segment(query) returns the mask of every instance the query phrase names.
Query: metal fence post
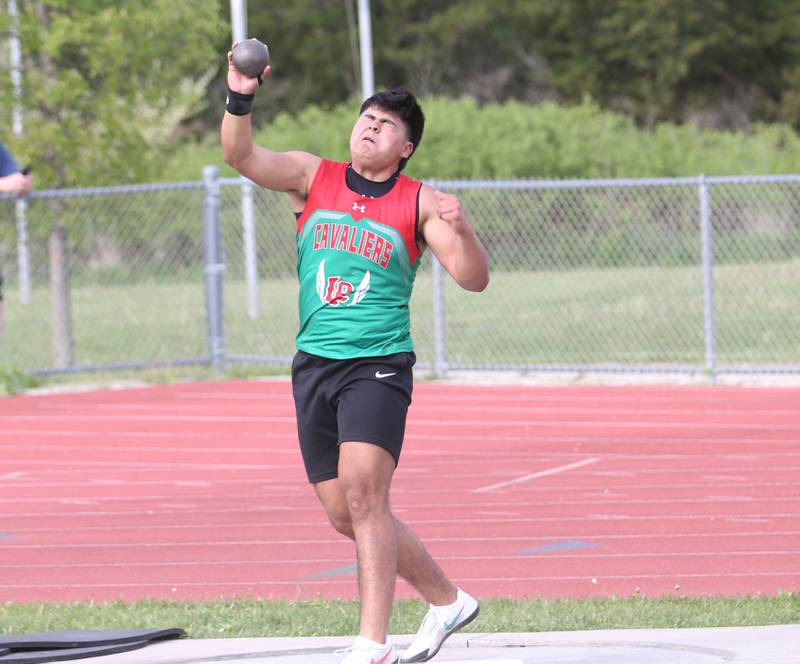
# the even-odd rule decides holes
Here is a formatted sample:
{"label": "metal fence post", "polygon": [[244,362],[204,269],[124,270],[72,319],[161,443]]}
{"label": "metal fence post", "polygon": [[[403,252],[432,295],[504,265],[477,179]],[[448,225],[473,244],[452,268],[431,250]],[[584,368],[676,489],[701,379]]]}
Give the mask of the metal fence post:
{"label": "metal fence post", "polygon": [[206,166],[203,170],[204,196],[203,207],[203,231],[205,298],[207,321],[207,334],[210,364],[214,370],[220,371],[224,370],[223,285],[224,258],[220,220],[220,195],[219,172],[217,166]]}
{"label": "metal fence post", "polygon": [[22,304],[29,304],[31,300],[31,291],[30,268],[28,247],[29,241],[27,227],[27,201],[23,198],[19,198],[16,202],[17,241],[18,263],[19,297]]}
{"label": "metal fence post", "polygon": [[447,351],[444,282],[444,269],[432,253],[432,277],[434,320],[434,373],[437,378],[445,378],[447,371]]}
{"label": "metal fence post", "polygon": [[713,246],[710,193],[705,176],[701,175],[698,181],[698,189],[700,212],[700,223],[702,254],[704,305],[704,331],[705,365],[709,378],[712,383],[716,381],[717,366],[716,345],[716,330],[713,273]]}
{"label": "metal fence post", "polygon": [[253,182],[243,177],[241,190],[242,198],[242,210],[243,238],[246,272],[248,312],[250,318],[254,320],[258,318],[258,295],[257,256],[254,217],[253,192]]}

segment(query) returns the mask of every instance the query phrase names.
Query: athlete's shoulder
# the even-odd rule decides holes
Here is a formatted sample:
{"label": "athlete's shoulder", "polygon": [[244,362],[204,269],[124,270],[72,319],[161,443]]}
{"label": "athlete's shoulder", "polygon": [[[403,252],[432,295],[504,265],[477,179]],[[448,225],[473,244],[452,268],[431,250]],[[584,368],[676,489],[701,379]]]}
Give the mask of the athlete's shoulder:
{"label": "athlete's shoulder", "polygon": [[419,180],[414,179],[404,175],[400,174],[395,183],[393,190],[395,194],[414,201],[415,209],[421,201],[421,192],[425,185]]}
{"label": "athlete's shoulder", "polygon": [[421,183],[419,194],[419,210],[420,222],[423,222],[436,213],[438,209],[438,203],[434,188],[427,184]]}
{"label": "athlete's shoulder", "polygon": [[398,178],[398,182],[404,183],[407,186],[412,186],[418,188],[425,186],[427,186],[420,180],[415,179],[401,173]]}
{"label": "athlete's shoulder", "polygon": [[345,172],[348,166],[348,162],[341,162],[328,159],[324,158],[321,158],[320,167],[324,167],[327,171],[332,172]]}
{"label": "athlete's shoulder", "polygon": [[344,177],[348,164],[345,162],[339,162],[323,158],[321,158],[315,171],[314,177],[312,181],[312,186],[324,181],[329,184],[331,180],[344,182]]}

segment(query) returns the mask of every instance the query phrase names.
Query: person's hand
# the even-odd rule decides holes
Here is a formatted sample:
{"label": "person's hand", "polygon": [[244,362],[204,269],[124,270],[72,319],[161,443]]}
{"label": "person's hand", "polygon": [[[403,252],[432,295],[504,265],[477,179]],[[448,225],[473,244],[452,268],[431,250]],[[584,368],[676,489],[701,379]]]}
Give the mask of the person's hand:
{"label": "person's hand", "polygon": [[[235,42],[227,54],[228,65],[227,84],[230,89],[241,94],[254,94],[258,88],[260,84],[257,77],[248,77],[243,74],[234,66],[232,58],[232,50],[236,45]],[[261,74],[262,81],[267,79],[271,71],[271,67],[267,65]]]}
{"label": "person's hand", "polygon": [[435,194],[437,201],[437,214],[440,219],[450,224],[453,229],[456,233],[460,233],[467,223],[462,209],[460,200],[457,196],[436,190]]}
{"label": "person's hand", "polygon": [[0,179],[0,192],[21,195],[29,194],[33,188],[32,176],[17,172]]}

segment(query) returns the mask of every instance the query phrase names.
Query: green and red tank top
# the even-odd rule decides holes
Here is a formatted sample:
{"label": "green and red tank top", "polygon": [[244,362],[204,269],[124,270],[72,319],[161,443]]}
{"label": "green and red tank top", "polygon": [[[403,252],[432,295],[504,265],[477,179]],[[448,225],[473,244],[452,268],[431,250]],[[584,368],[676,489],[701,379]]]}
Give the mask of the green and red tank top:
{"label": "green and red tank top", "polygon": [[375,198],[354,192],[346,184],[347,163],[323,160],[313,180],[303,212],[297,220],[297,272],[300,286],[297,348],[308,353],[332,359],[378,356],[413,350],[410,328],[409,302],[420,258],[420,252],[416,243],[418,200],[421,183],[400,174],[389,192]]}

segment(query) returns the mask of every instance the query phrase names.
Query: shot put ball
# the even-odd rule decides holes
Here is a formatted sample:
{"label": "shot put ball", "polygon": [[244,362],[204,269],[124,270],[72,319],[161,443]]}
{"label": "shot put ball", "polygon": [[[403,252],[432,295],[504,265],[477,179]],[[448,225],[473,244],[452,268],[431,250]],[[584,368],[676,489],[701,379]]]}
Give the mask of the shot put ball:
{"label": "shot put ball", "polygon": [[237,70],[247,77],[257,77],[270,62],[270,57],[268,48],[265,44],[254,38],[250,38],[242,42],[238,43],[232,52],[232,57],[233,63]]}

